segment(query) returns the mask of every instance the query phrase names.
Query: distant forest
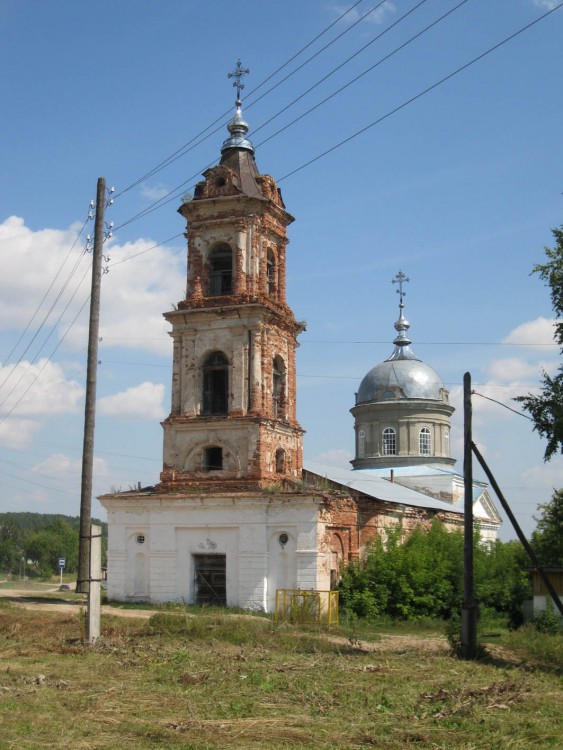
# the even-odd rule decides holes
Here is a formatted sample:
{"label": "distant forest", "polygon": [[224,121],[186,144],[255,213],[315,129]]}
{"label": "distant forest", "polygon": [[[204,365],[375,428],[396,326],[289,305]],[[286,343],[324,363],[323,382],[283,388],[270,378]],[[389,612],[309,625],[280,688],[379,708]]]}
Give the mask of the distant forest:
{"label": "distant forest", "polygon": [[[73,573],[77,570],[80,518],[58,514],[45,514],[25,512],[0,513],[0,570],[3,575],[24,577],[29,576],[49,577],[59,572],[58,563],[60,558],[66,558],[65,573]],[[105,566],[107,547],[107,523],[92,518],[92,523],[102,526],[102,559]]]}

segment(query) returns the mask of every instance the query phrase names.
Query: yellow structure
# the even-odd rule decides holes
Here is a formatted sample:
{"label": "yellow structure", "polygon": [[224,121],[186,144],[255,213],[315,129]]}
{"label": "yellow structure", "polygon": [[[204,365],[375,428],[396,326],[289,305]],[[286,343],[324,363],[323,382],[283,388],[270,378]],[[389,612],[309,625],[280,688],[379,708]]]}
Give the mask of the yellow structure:
{"label": "yellow structure", "polygon": [[278,589],[276,593],[275,622],[286,622],[302,624],[314,624],[330,626],[338,624],[338,591],[320,590]]}

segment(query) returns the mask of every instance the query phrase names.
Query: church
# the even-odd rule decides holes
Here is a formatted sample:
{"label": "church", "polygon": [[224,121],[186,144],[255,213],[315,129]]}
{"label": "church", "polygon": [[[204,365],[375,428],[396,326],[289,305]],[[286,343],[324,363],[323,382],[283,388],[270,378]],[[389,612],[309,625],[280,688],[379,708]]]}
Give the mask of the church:
{"label": "church", "polygon": [[[399,273],[400,311],[393,354],[364,377],[352,408],[357,444],[351,469],[302,464],[302,429],[296,418],[296,351],[303,326],[286,303],[286,269],[287,227],[293,220],[272,177],[259,172],[241,108],[242,70],[239,63],[234,74],[237,98],[219,163],[205,172],[193,195],[178,210],[187,222],[187,289],[185,299],[164,315],[170,325],[173,348],[171,412],[163,423],[163,468],[156,486],[105,495],[99,498],[108,515],[108,597],[113,600],[215,604],[272,612],[278,589],[328,591],[337,584],[341,565],[359,558],[370,540],[400,523],[406,531],[439,517],[450,529],[463,528],[463,478],[454,472],[449,450],[449,421],[453,410],[439,375],[413,355],[407,333],[409,326],[403,315],[403,275]],[[500,519],[484,485],[475,484],[474,513],[485,538],[495,539]]]}

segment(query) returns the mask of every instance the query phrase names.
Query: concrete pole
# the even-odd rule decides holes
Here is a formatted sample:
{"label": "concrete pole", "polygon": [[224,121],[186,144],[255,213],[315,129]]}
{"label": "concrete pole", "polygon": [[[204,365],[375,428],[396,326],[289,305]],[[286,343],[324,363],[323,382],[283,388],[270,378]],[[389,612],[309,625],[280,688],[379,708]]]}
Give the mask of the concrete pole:
{"label": "concrete pole", "polygon": [[473,555],[473,485],[472,462],[472,414],[471,391],[471,378],[470,373],[465,373],[464,378],[464,598],[462,610],[461,650],[464,657],[470,659],[475,658],[477,653],[477,609],[474,596]]}
{"label": "concrete pole", "polygon": [[104,215],[106,200],[105,178],[99,177],[97,185],[96,212],[95,221],[90,308],[88,352],[82,468],[80,517],[79,557],[76,592],[88,593],[89,586],[90,537],[94,438],[99,326],[101,280],[102,268],[102,250],[104,239]]}
{"label": "concrete pole", "polygon": [[88,642],[92,644],[96,642],[100,635],[101,607],[101,526],[91,525],[90,552],[89,586],[88,597],[88,613],[87,636]]}

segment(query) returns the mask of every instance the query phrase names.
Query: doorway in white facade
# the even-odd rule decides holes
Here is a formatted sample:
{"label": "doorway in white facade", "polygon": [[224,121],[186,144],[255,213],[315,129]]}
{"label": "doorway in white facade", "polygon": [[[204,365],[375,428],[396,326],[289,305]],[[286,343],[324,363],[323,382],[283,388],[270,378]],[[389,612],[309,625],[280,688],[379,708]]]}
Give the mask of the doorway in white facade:
{"label": "doorway in white facade", "polygon": [[199,605],[205,605],[226,606],[226,555],[222,554],[203,554],[201,555],[193,555],[195,583],[195,603]]}

